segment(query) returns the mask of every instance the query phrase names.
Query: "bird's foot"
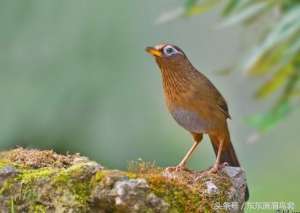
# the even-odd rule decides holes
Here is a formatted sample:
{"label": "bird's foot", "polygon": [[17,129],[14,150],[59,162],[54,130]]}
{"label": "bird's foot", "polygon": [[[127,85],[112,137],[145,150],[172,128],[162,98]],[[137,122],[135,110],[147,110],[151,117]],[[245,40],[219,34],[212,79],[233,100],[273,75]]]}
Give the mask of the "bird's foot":
{"label": "bird's foot", "polygon": [[222,169],[225,167],[229,166],[229,163],[228,162],[224,162],[218,166]]}
{"label": "bird's foot", "polygon": [[223,169],[225,167],[229,165],[227,162],[225,162],[221,164],[214,164],[212,168],[208,170],[208,173],[216,173]]}
{"label": "bird's foot", "polygon": [[186,171],[190,172],[190,170],[183,165],[179,165],[181,164],[178,165],[174,167],[168,167],[165,169],[167,173],[168,172],[179,172]]}
{"label": "bird's foot", "polygon": [[208,173],[213,173],[214,174],[218,172],[219,170],[219,166],[218,165],[214,165],[213,167],[208,170]]}

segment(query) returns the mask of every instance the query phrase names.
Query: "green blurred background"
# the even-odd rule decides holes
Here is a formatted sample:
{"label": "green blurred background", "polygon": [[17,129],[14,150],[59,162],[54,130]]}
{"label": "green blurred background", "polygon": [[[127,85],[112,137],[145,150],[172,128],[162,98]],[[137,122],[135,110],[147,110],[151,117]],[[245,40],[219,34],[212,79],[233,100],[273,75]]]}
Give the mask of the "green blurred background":
{"label": "green blurred background", "polygon": [[[252,130],[244,122],[245,117],[268,106],[268,102],[259,103],[252,99],[253,88],[259,82],[247,79],[239,73],[223,76],[218,75],[216,71],[240,60],[244,52],[248,50],[255,37],[255,32],[237,26],[228,28],[214,29],[219,19],[217,10],[201,16],[178,20],[164,24],[156,24],[157,17],[168,9],[176,6],[180,2],[175,0],[129,1],[107,1],[53,0],[49,1],[31,0],[24,1],[4,0],[0,2],[0,99],[0,148],[5,149],[20,146],[45,149],[52,149],[58,152],[78,152],[100,162],[106,167],[122,169],[126,169],[128,161],[141,158],[147,161],[154,161],[163,167],[177,164],[192,143],[192,139],[186,131],[179,127],[167,112],[164,104],[159,71],[153,59],[144,52],[145,46],[163,42],[170,42],[178,45],[184,50],[195,66],[208,76],[224,95],[228,103],[233,119],[229,121],[233,142],[241,162],[246,171],[251,195],[251,201],[293,201],[300,210],[299,155],[299,139],[298,135],[300,112],[296,112],[282,122],[268,134],[264,135],[258,143],[252,144],[245,143]],[[206,137],[199,149],[193,156],[189,166],[195,169],[205,169],[214,162],[214,154],[208,139]]]}

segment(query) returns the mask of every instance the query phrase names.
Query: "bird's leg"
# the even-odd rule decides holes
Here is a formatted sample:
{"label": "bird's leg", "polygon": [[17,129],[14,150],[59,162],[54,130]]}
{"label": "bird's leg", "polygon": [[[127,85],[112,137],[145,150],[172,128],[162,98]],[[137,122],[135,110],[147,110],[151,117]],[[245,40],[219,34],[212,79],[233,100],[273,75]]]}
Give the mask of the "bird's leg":
{"label": "bird's leg", "polygon": [[177,166],[173,167],[167,167],[166,170],[169,171],[175,171],[173,170],[178,171],[186,170],[188,171],[188,169],[186,167],[186,165],[189,159],[193,152],[196,148],[200,142],[194,142],[193,146],[191,147],[181,161]]}
{"label": "bird's leg", "polygon": [[192,154],[200,142],[195,141],[191,148],[190,148],[186,154],[182,159],[181,162],[175,167],[182,168],[186,168],[186,165]]}
{"label": "bird's leg", "polygon": [[209,171],[209,172],[216,173],[219,169],[220,160],[223,147],[224,141],[225,140],[221,140],[220,145],[218,147],[218,151],[217,155],[216,160],[213,166]]}
{"label": "bird's leg", "polygon": [[191,148],[190,148],[179,164],[175,167],[168,167],[167,170],[174,170],[178,171],[183,170],[189,170],[186,167],[186,165],[192,154],[200,142],[201,142],[202,138],[202,134],[192,133],[194,140],[195,141]]}

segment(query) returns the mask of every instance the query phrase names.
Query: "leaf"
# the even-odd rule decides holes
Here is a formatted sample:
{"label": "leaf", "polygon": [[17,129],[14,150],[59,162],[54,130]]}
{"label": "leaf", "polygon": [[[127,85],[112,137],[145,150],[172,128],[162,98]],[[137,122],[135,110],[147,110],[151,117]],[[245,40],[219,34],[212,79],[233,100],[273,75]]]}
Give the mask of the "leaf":
{"label": "leaf", "polygon": [[296,88],[298,80],[300,79],[300,74],[299,70],[296,70],[290,77],[288,80],[283,92],[282,93],[281,97],[279,98],[278,102],[275,106],[279,105],[283,102],[287,101],[292,97],[291,95]]}
{"label": "leaf", "polygon": [[299,5],[299,1],[297,0],[285,0],[281,2],[280,7],[281,5],[281,10],[284,11],[288,10],[293,7],[297,5],[298,3]]}
{"label": "leaf", "polygon": [[275,91],[286,82],[287,78],[288,78],[293,74],[294,70],[293,66],[290,64],[285,67],[281,69],[274,75],[273,75],[271,79],[267,81],[264,85],[259,88],[255,95],[257,99],[260,99],[265,98],[269,95],[273,93]]}
{"label": "leaf", "polygon": [[210,10],[216,6],[217,4],[221,2],[221,0],[210,0],[200,1],[197,5],[195,1],[191,0],[191,2],[187,4],[185,14],[186,16],[190,16],[199,15],[204,13]]}
{"label": "leaf", "polygon": [[293,39],[287,42],[277,45],[276,47],[269,50],[263,53],[263,54],[257,61],[250,69],[246,70],[248,75],[257,76],[262,75],[266,73],[275,69],[281,69],[287,65],[289,63],[298,55],[300,55],[300,38],[296,33],[296,39]]}
{"label": "leaf", "polygon": [[259,76],[267,73],[268,72],[273,70],[278,63],[282,58],[282,56],[286,50],[286,44],[280,44],[282,45],[278,46],[274,49],[269,50],[263,53],[263,55],[258,58],[255,64],[254,64],[248,69],[246,74],[253,76]]}
{"label": "leaf", "polygon": [[266,131],[272,128],[273,127],[289,113],[290,113],[292,109],[288,101],[284,101],[274,109],[264,114],[260,114],[247,118],[246,121],[249,125],[257,129],[262,132]]}
{"label": "leaf", "polygon": [[[300,59],[300,35],[297,35],[296,34],[296,39],[294,41],[290,42],[287,49],[284,53],[282,60],[283,62],[287,63],[292,59],[297,58],[297,54],[298,55],[298,59]],[[300,32],[298,33],[300,34]]]}
{"label": "leaf", "polygon": [[249,70],[253,70],[253,67],[266,52],[271,50],[274,46],[278,45],[292,37],[296,35],[300,29],[300,6],[297,6],[289,11],[279,22],[271,33],[269,33],[265,40],[256,48],[253,51],[250,55],[247,60],[242,67],[248,74]]}
{"label": "leaf", "polygon": [[227,18],[223,21],[221,23],[219,26],[222,27],[226,27],[231,26],[238,23],[242,22],[264,11],[266,11],[264,10],[270,6],[271,5],[267,2],[260,2],[258,3],[252,4],[252,5],[247,7],[244,9],[232,14]]}
{"label": "leaf", "polygon": [[[246,8],[246,7],[250,7],[249,6],[257,3],[257,1],[251,0],[228,0],[228,2],[225,6],[222,12],[223,16],[227,16],[233,13]],[[261,0],[264,1],[275,1],[273,0]]]}
{"label": "leaf", "polygon": [[224,75],[222,76],[228,75],[234,71],[234,68],[232,67],[227,67],[217,70],[217,74],[220,75]]}
{"label": "leaf", "polygon": [[297,105],[292,106],[291,103],[291,99],[293,91],[295,91],[297,84],[297,83],[300,78],[300,73],[298,72],[293,72],[293,75],[289,77],[289,78],[282,94],[275,105],[271,110],[264,114],[262,114],[256,115],[251,117],[246,120],[248,124],[260,130],[261,131],[266,131],[273,127],[281,120],[285,117],[297,107],[299,106]]}
{"label": "leaf", "polygon": [[216,5],[214,4],[210,4],[212,5],[201,5],[195,6],[186,11],[185,14],[186,16],[190,16],[199,15],[204,13],[210,10]]}
{"label": "leaf", "polygon": [[160,15],[159,18],[154,22],[157,24],[162,24],[175,20],[175,19],[183,16],[185,11],[183,7],[178,7],[180,8],[177,8],[173,10],[166,12]]}
{"label": "leaf", "polygon": [[198,0],[187,0],[185,6],[186,10],[188,10],[195,6]]}
{"label": "leaf", "polygon": [[274,12],[277,8],[278,3],[277,0],[270,0],[269,2],[269,6],[263,10],[259,12],[251,17],[248,18],[242,23],[246,26],[254,25],[262,20],[261,24],[262,22],[263,24],[263,20],[264,20],[268,19],[266,18],[273,19],[275,18]]}
{"label": "leaf", "polygon": [[229,1],[224,8],[222,12],[223,16],[227,16],[228,15],[233,11],[234,11],[234,10],[240,2],[240,0],[229,0]]}
{"label": "leaf", "polygon": [[213,0],[207,1],[209,0],[203,1],[201,1],[201,4],[196,4],[199,2],[196,0],[188,0],[185,5],[185,7],[181,7],[165,12],[161,15],[159,17],[156,21],[155,23],[158,24],[163,24],[174,20],[180,17],[187,16],[199,15],[206,12],[214,7],[218,2],[219,4],[220,0]]}
{"label": "leaf", "polygon": [[300,97],[300,89],[296,90],[295,89],[292,93],[291,91],[290,97]]}

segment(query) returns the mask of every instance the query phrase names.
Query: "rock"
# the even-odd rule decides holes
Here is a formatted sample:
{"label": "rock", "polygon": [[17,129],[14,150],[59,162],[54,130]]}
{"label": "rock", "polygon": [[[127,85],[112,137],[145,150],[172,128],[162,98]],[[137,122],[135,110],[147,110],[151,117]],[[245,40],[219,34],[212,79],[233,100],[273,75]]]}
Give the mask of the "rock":
{"label": "rock", "polygon": [[146,212],[152,209],[155,212],[165,212],[169,209],[169,205],[162,199],[157,197],[156,195],[151,192],[146,180],[144,179],[136,179],[132,180],[127,180],[117,181],[113,189],[116,193],[115,201],[115,205],[119,208],[126,210],[128,212]]}
{"label": "rock", "polygon": [[15,175],[19,172],[17,170],[14,166],[8,165],[6,166],[5,166],[1,169],[0,170],[0,187],[2,187],[4,183],[4,182],[7,178],[17,176]]}
{"label": "rock", "polygon": [[13,150],[0,153],[0,206],[1,212],[95,212],[124,212],[128,213],[149,212],[157,213],[172,212],[218,212],[218,208],[223,208],[225,203],[235,203],[240,207],[244,201],[244,193],[246,181],[244,172],[241,168],[226,167],[218,174],[212,174],[205,172],[194,171],[170,172],[146,162],[139,161],[133,165],[129,171],[109,170],[104,168],[99,164],[79,155],[60,155],[52,151],[43,151],[18,148]]}
{"label": "rock", "polygon": [[4,166],[0,171],[0,178],[5,178],[9,177],[14,176],[17,174],[17,171],[15,167],[8,165],[6,166]]}
{"label": "rock", "polygon": [[212,194],[216,194],[218,192],[218,188],[212,181],[208,181],[206,182],[207,190],[207,194],[211,195]]}
{"label": "rock", "polygon": [[222,169],[222,173],[226,174],[230,179],[232,184],[228,192],[229,194],[229,199],[233,200],[238,203],[239,208],[240,207],[243,206],[244,201],[244,197],[246,188],[246,177],[245,173],[243,169],[238,167],[231,167],[227,166]]}

